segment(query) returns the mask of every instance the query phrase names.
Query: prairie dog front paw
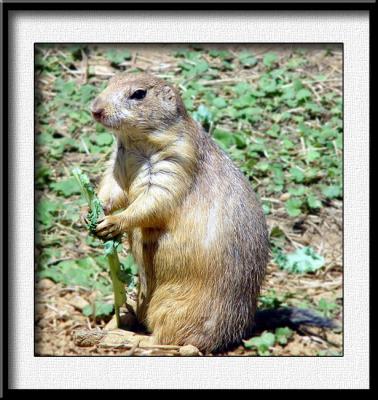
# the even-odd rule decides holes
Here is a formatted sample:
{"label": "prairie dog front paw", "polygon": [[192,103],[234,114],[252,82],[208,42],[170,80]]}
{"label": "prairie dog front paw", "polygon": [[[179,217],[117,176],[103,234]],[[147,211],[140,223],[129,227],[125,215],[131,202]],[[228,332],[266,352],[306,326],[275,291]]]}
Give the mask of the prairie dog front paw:
{"label": "prairie dog front paw", "polygon": [[96,229],[96,232],[99,237],[106,239],[110,239],[117,236],[122,233],[123,233],[122,224],[122,220],[119,216],[115,215],[110,215],[106,216],[101,220],[99,222]]}

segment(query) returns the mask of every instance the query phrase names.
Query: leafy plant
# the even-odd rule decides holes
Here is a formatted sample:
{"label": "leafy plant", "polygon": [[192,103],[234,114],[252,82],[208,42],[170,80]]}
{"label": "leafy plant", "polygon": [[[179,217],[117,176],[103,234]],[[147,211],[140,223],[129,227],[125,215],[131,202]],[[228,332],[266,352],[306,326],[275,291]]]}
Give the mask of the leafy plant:
{"label": "leafy plant", "polygon": [[243,342],[245,348],[250,349],[255,349],[260,356],[267,356],[271,354],[271,348],[278,344],[282,346],[285,346],[293,335],[293,331],[287,327],[281,327],[276,329],[274,333],[266,331],[261,334],[260,336],[256,336],[250,339]]}
{"label": "leafy plant", "polygon": [[[343,193],[342,168],[343,134],[343,107],[341,76],[337,71],[326,67],[337,61],[331,52],[324,53],[325,67],[321,72],[316,72],[314,60],[307,49],[293,49],[289,52],[270,51],[260,55],[246,48],[198,45],[187,45],[180,50],[170,49],[161,60],[152,56],[150,68],[178,88],[188,111],[229,155],[245,175],[257,192],[265,213],[272,217],[271,222],[282,218],[292,226],[299,226],[308,214],[318,214],[321,218],[330,206],[339,208]],[[80,162],[87,173],[101,175],[104,167],[103,159],[108,155],[114,139],[101,124],[93,124],[89,103],[106,87],[109,75],[127,68],[128,74],[138,71],[127,66],[134,53],[127,46],[67,45],[36,44],[35,50],[36,96],[35,102],[36,132],[36,168],[35,172],[36,202],[36,257],[38,277],[47,277],[64,285],[77,284],[97,293],[96,303],[85,310],[90,315],[113,312],[114,307],[107,301],[112,292],[112,284],[107,256],[99,255],[102,251],[99,240],[91,235],[82,238],[77,222],[84,201],[67,165]],[[130,255],[124,260],[119,252],[120,262],[119,280],[126,284],[129,292],[135,285],[136,266]],[[282,254],[288,239],[285,228],[272,227],[270,238],[275,259]],[[285,305],[289,294],[278,291],[264,291],[260,306],[266,308]],[[339,307],[334,300],[325,300],[316,305],[321,314],[334,314]],[[290,294],[290,305],[313,307],[312,298],[297,299]],[[142,51],[136,58],[136,65],[144,64]],[[81,253],[88,245],[91,250],[87,256]],[[85,57],[90,61],[85,70]]]}
{"label": "leafy plant", "polygon": [[273,53],[268,53],[264,55],[263,61],[264,65],[268,67],[272,67],[272,65],[278,61],[278,57],[277,54]]}
{"label": "leafy plant", "polygon": [[332,301],[328,301],[327,299],[321,298],[319,301],[318,305],[318,309],[325,317],[330,318],[338,308],[338,306],[336,302]]}
{"label": "leafy plant", "polygon": [[269,289],[265,294],[260,296],[259,298],[260,304],[260,308],[264,309],[268,308],[272,308],[273,309],[278,308],[284,304],[286,298],[285,296],[281,294],[277,294],[275,290],[273,289]]}
{"label": "leafy plant", "polygon": [[113,305],[111,304],[100,302],[95,302],[94,304],[90,304],[85,306],[83,309],[83,315],[88,316],[94,315],[96,317],[103,317],[109,315],[113,310]]}
{"label": "leafy plant", "polygon": [[279,327],[281,328],[276,328],[275,333],[276,342],[283,346],[287,344],[289,340],[292,336],[293,335],[293,331],[290,328],[286,327]]}
{"label": "leafy plant", "polygon": [[130,60],[132,56],[130,51],[128,50],[122,50],[111,48],[113,49],[110,49],[105,53],[106,57],[112,64],[116,65],[120,64],[126,60]]}
{"label": "leafy plant", "polygon": [[36,209],[36,218],[39,223],[42,224],[44,229],[48,228],[52,226],[54,217],[60,208],[59,204],[56,202],[46,199],[41,199],[38,203]]}
{"label": "leafy plant", "polygon": [[293,253],[285,254],[280,250],[277,254],[275,260],[277,264],[280,268],[289,272],[290,273],[298,273],[300,274],[314,272],[319,269],[323,267],[325,262],[324,258],[315,252],[312,248],[308,247],[304,247],[294,251]]}
{"label": "leafy plant", "polygon": [[247,67],[251,67],[257,64],[258,62],[257,58],[254,55],[247,51],[244,51],[240,53],[239,57],[239,61],[243,66]]}
{"label": "leafy plant", "polygon": [[270,332],[263,332],[260,336],[252,337],[254,338],[247,340],[249,341],[244,341],[244,347],[248,349],[256,349],[258,354],[261,356],[265,356],[270,355],[270,348],[274,346],[275,344],[276,339],[274,334]]}
{"label": "leafy plant", "polygon": [[[114,304],[117,326],[120,327],[120,318],[119,309],[126,301],[126,294],[123,282],[119,278],[121,272],[121,268],[117,252],[117,248],[121,242],[119,237],[115,239],[106,241],[104,244],[104,253],[108,260],[114,295]],[[98,220],[103,214],[103,209],[101,204],[95,193],[93,188],[90,183],[89,178],[78,168],[74,168],[73,174],[79,185],[89,207],[88,222],[88,230],[93,234],[95,233]]]}
{"label": "leafy plant", "polygon": [[80,188],[77,183],[75,179],[71,178],[57,182],[50,183],[50,187],[59,194],[63,195],[65,197],[70,197],[75,194],[80,194]]}

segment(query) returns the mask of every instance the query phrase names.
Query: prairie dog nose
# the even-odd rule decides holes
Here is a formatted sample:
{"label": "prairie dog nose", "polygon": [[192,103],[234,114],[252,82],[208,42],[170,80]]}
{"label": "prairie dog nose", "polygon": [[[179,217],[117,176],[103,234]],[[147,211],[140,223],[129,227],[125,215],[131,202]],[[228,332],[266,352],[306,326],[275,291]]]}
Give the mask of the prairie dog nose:
{"label": "prairie dog nose", "polygon": [[101,120],[102,117],[104,112],[104,108],[103,107],[98,100],[97,98],[93,103],[91,107],[91,111],[93,116],[96,120]]}
{"label": "prairie dog nose", "polygon": [[99,121],[102,119],[103,113],[104,110],[102,109],[95,109],[97,110],[92,110],[92,114],[95,119]]}

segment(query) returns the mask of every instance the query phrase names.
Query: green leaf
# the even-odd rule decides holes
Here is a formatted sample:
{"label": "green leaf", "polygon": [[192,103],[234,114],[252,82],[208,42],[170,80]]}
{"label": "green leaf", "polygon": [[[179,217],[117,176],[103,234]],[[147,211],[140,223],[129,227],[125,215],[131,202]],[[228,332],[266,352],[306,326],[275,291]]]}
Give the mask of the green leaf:
{"label": "green leaf", "polygon": [[322,189],[322,192],[325,197],[331,199],[342,197],[341,196],[342,191],[340,186],[336,185],[331,185]]}
{"label": "green leaf", "polygon": [[255,166],[256,169],[264,172],[269,170],[270,169],[270,165],[269,163],[264,161],[259,161],[261,162],[258,162]]}
{"label": "green leaf", "polygon": [[239,56],[239,61],[243,66],[247,67],[251,67],[257,64],[258,60],[257,59],[252,53],[245,51],[243,52],[241,52]]}
{"label": "green leaf", "polygon": [[80,188],[74,178],[69,178],[67,179],[62,181],[51,183],[50,186],[53,190],[59,194],[61,194],[65,197],[69,197],[75,194],[80,194]]}
{"label": "green leaf", "polygon": [[100,302],[95,302],[94,306],[90,304],[90,305],[85,306],[82,311],[84,316],[92,316],[95,310],[95,317],[104,317],[110,315],[113,311],[114,307],[113,304],[106,303]]}
{"label": "green leaf", "polygon": [[113,142],[113,136],[110,134],[106,132],[102,132],[104,133],[96,134],[95,137],[95,142],[100,146],[104,146],[111,145]]}
{"label": "green leaf", "polygon": [[280,128],[279,125],[275,124],[273,124],[270,128],[270,129],[266,131],[267,134],[272,137],[278,137],[280,132]]}
{"label": "green leaf", "polygon": [[325,262],[324,258],[315,252],[312,248],[308,247],[305,247],[298,249],[292,253],[284,254],[281,251],[275,259],[278,266],[282,269],[287,271],[291,273],[298,273],[300,274],[314,272],[324,266]]}
{"label": "green leaf", "polygon": [[319,311],[326,317],[331,317],[333,313],[338,307],[337,303],[330,301],[326,300],[328,299],[321,298],[319,301],[318,306]]}
{"label": "green leaf", "polygon": [[47,228],[51,227],[53,223],[53,218],[56,213],[60,208],[60,204],[47,199],[43,199],[39,201],[38,200],[36,207],[36,217],[37,221],[44,225]]}
{"label": "green leaf", "polygon": [[195,112],[193,114],[194,119],[201,123],[202,124],[209,124],[211,123],[213,119],[213,115],[212,114],[207,107],[201,104],[198,108],[199,109]]}
{"label": "green leaf", "polygon": [[293,168],[291,168],[290,171],[289,171],[292,177],[295,182],[299,183],[303,182],[303,181],[305,177],[304,173],[299,168],[295,167]]}
{"label": "green leaf", "polygon": [[109,49],[105,54],[106,58],[113,64],[119,64],[125,61],[126,60],[130,60],[132,56],[130,51],[126,50],[113,49]]}
{"label": "green leaf", "polygon": [[238,99],[234,100],[233,105],[235,108],[240,109],[250,107],[256,103],[254,96],[253,96],[249,93],[244,95],[243,95]]}
{"label": "green leaf", "polygon": [[51,171],[49,166],[44,164],[37,164],[36,166],[35,177],[35,181],[36,185],[39,189],[43,189],[46,183],[48,182],[51,175]]}
{"label": "green leaf", "polygon": [[285,299],[282,295],[277,295],[276,291],[273,289],[269,289],[265,294],[260,296],[259,300],[261,303],[261,308],[268,309],[275,309],[281,307],[281,306]]}
{"label": "green leaf", "polygon": [[276,226],[274,226],[271,231],[270,234],[271,237],[283,237],[285,236],[284,232],[280,227]]}
{"label": "green leaf", "polygon": [[135,283],[135,277],[137,276],[138,272],[138,266],[135,261],[132,255],[128,254],[125,261],[121,265],[121,269],[119,275],[118,275],[120,280],[128,285],[129,288],[133,286]]}
{"label": "green leaf", "polygon": [[275,336],[273,333],[269,332],[265,332],[260,336],[254,337],[248,341],[244,341],[244,346],[248,349],[256,349],[259,355],[268,355],[269,353],[270,347],[273,347],[275,343]]}
{"label": "green leaf", "polygon": [[220,97],[216,97],[213,101],[213,105],[219,109],[225,108],[227,106],[227,102],[224,98]]}
{"label": "green leaf", "polygon": [[273,53],[268,53],[264,55],[263,61],[264,65],[268,67],[268,68],[272,67],[272,65],[278,61],[278,57],[277,54]]}
{"label": "green leaf", "polygon": [[238,149],[242,149],[246,148],[247,144],[246,136],[245,134],[241,132],[242,133],[237,133],[233,134],[234,138],[235,138],[235,142]]}
{"label": "green leaf", "polygon": [[259,85],[262,90],[268,93],[274,93],[277,89],[277,84],[275,79],[269,77],[264,75],[259,81]]}
{"label": "green leaf", "polygon": [[302,89],[298,91],[296,95],[296,99],[299,101],[306,100],[309,98],[311,98],[311,94],[312,94],[309,90],[305,89]]}
{"label": "green leaf", "polygon": [[319,156],[321,156],[319,152],[315,150],[309,150],[306,155],[306,159],[308,162],[312,162],[321,157]]}
{"label": "green leaf", "polygon": [[111,239],[113,240],[109,240],[104,243],[104,255],[107,256],[111,255],[114,251],[117,251],[117,247],[118,247],[119,243],[118,241]]}
{"label": "green leaf", "polygon": [[[43,278],[49,278],[53,280],[58,283],[63,283],[66,285],[75,285],[87,287],[90,280],[93,274],[93,270],[91,266],[84,261],[80,262],[73,260],[64,260],[54,265],[49,268],[43,270],[39,275]],[[93,264],[93,260],[91,264]]]}
{"label": "green leaf", "polygon": [[251,86],[249,83],[243,82],[241,82],[239,83],[233,87],[233,91],[237,94],[240,95],[244,94],[249,91],[251,90]]}
{"label": "green leaf", "polygon": [[296,198],[290,198],[285,202],[285,206],[286,210],[291,217],[296,217],[300,215],[301,214],[301,210],[302,202],[300,199]]}
{"label": "green leaf", "polygon": [[285,100],[290,100],[295,98],[296,94],[296,93],[293,87],[291,86],[289,86],[285,88],[284,87],[283,92],[282,99]]}
{"label": "green leaf", "polygon": [[263,211],[265,215],[269,215],[271,211],[271,208],[269,204],[267,203],[263,203],[262,205]]}
{"label": "green leaf", "polygon": [[297,185],[297,186],[292,188],[288,188],[288,192],[293,195],[296,196],[301,196],[305,194],[306,192],[306,187],[302,185]]}
{"label": "green leaf", "polygon": [[209,65],[206,61],[202,60],[200,60],[196,65],[194,69],[193,70],[194,73],[199,75],[204,73],[209,70]]}
{"label": "green leaf", "polygon": [[205,60],[199,59],[195,59],[194,61],[193,59],[191,63],[184,62],[179,64],[181,68],[183,68],[185,75],[189,77],[193,77],[197,75],[201,75],[208,71],[209,69],[209,65]]}
{"label": "green leaf", "polygon": [[307,104],[306,102],[305,108],[314,114],[318,114],[322,112],[323,110],[318,104],[314,103],[312,103],[308,102]]}
{"label": "green leaf", "polygon": [[229,132],[219,129],[215,129],[213,133],[213,136],[219,144],[223,149],[227,149],[233,145],[237,144],[236,143],[235,137]]}
{"label": "green leaf", "polygon": [[290,328],[286,327],[280,327],[275,330],[275,335],[277,342],[281,345],[285,345],[289,342],[287,341],[292,337],[293,333],[293,332]]}
{"label": "green leaf", "polygon": [[[112,283],[114,296],[114,305],[117,324],[118,328],[120,325],[120,320],[119,309],[126,301],[126,294],[123,282],[119,278],[121,267],[117,251],[121,239],[118,237],[104,243],[104,252],[108,262],[110,271],[110,275]],[[88,215],[89,222],[88,229],[91,233],[94,233],[99,216],[103,214],[103,209],[101,203],[94,190],[87,175],[82,172],[79,168],[74,168],[72,171],[74,178],[80,187],[83,196],[86,198],[90,211]]]}
{"label": "green leaf", "polygon": [[220,58],[224,60],[230,60],[232,59],[232,55],[229,51],[225,50],[214,50],[216,49],[209,51],[209,55],[214,58]]}
{"label": "green leaf", "polygon": [[312,209],[317,209],[321,208],[322,204],[320,200],[315,196],[313,195],[309,195],[307,198],[307,202],[308,206]]}

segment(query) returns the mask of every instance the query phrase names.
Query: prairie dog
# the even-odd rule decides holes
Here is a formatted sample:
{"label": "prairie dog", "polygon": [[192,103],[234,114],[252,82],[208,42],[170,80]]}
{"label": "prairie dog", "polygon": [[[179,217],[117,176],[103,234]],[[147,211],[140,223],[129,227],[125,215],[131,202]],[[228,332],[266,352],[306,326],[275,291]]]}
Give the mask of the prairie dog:
{"label": "prairie dog", "polygon": [[92,106],[93,117],[99,122],[114,131],[117,141],[116,148],[99,189],[99,196],[109,213],[125,208],[120,213],[106,216],[98,225],[97,232],[100,237],[108,238],[123,232],[127,233],[132,253],[139,267],[141,283],[140,303],[137,312],[138,317],[162,344],[193,345],[205,353],[224,350],[248,336],[253,328],[257,299],[269,256],[269,243],[266,222],[262,209],[248,181],[213,140],[187,112],[178,91],[167,82],[148,74],[121,74],[111,79],[108,86],[95,100]]}

